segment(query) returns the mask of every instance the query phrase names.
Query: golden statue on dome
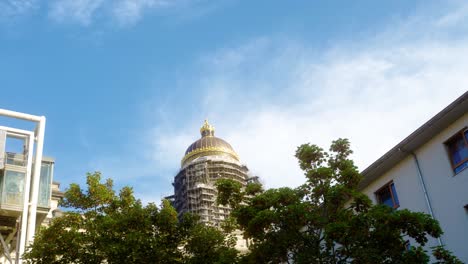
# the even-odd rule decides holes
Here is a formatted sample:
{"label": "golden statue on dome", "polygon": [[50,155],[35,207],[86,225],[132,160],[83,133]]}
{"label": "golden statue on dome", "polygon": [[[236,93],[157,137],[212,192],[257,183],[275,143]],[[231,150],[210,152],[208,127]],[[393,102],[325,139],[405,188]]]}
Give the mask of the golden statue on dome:
{"label": "golden statue on dome", "polygon": [[210,125],[207,120],[206,118],[204,122],[204,123],[200,129],[200,134],[201,132],[202,137],[209,136],[214,136],[214,132],[215,130],[214,126]]}

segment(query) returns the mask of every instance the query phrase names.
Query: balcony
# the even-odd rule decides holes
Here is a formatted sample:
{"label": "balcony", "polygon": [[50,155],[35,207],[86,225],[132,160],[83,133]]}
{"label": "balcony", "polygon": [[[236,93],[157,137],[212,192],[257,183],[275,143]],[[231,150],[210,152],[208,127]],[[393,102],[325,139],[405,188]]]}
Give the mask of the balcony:
{"label": "balcony", "polygon": [[[26,179],[26,169],[23,164],[25,164],[25,156],[20,154],[10,153],[6,153],[5,166],[4,170],[0,170],[0,209],[15,211],[21,211],[22,209],[25,195]],[[41,165],[38,199],[38,206],[47,212],[50,205],[51,193],[51,185],[54,162],[45,158]]]}

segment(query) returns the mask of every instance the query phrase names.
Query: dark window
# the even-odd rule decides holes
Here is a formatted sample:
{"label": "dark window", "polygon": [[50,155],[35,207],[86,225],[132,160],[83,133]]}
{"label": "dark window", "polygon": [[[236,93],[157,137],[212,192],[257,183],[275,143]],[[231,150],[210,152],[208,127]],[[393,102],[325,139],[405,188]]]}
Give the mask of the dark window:
{"label": "dark window", "polygon": [[399,203],[394,183],[390,182],[380,189],[375,193],[377,197],[379,205],[380,204],[384,204],[389,206],[393,208],[397,208],[399,207]]}
{"label": "dark window", "polygon": [[463,170],[464,168],[468,167],[468,130],[465,130],[458,133],[451,138],[445,143],[447,147],[450,158],[451,164],[453,169],[456,174]]}

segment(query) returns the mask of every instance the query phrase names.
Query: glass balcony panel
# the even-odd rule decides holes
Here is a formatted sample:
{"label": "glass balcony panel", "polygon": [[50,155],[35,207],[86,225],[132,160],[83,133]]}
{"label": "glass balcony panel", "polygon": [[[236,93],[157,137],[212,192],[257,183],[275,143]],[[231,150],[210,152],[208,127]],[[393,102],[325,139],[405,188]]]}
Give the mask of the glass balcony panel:
{"label": "glass balcony panel", "polygon": [[5,174],[3,187],[2,194],[2,202],[6,204],[15,205],[22,205],[24,196],[25,173],[7,170],[6,169]]}

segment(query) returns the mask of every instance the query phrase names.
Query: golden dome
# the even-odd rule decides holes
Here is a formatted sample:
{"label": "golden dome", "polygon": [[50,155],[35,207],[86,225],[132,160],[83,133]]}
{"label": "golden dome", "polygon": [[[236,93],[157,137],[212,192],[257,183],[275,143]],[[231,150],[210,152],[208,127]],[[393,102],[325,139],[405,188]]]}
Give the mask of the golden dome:
{"label": "golden dome", "polygon": [[222,139],[214,136],[215,127],[211,126],[206,119],[203,125],[200,129],[201,138],[191,144],[187,149],[183,158],[181,162],[182,166],[187,163],[199,157],[203,156],[220,155],[227,156],[239,161],[239,157],[238,156],[233,149],[231,145]]}

